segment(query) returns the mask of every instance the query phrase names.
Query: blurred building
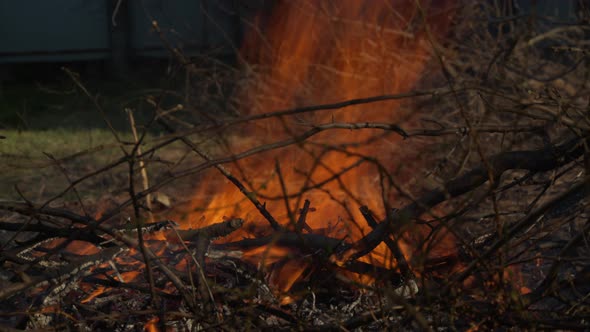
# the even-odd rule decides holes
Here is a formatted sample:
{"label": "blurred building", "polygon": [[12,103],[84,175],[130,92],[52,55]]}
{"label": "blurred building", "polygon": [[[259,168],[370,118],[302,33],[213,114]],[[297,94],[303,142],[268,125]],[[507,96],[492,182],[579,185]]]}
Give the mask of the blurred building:
{"label": "blurred building", "polygon": [[[51,0],[21,0],[17,1],[0,1],[0,63],[49,62],[96,60],[110,60],[122,67],[132,56],[166,58],[170,53],[165,48],[162,37],[168,41],[171,46],[181,48],[185,53],[204,52],[215,54],[231,53],[239,45],[245,26],[242,19],[252,17],[260,8],[272,6],[272,1],[266,0]],[[495,4],[507,9],[504,14],[531,14],[556,17],[561,20],[574,21],[584,0],[494,0]],[[156,21],[164,33],[161,37],[153,31],[152,20]]]}
{"label": "blurred building", "polygon": [[[230,52],[235,45],[239,43],[242,27],[241,18],[255,11],[261,1],[215,0],[46,0],[20,0],[18,1],[0,1],[0,63],[45,62],[56,62],[94,60],[112,60],[122,66],[130,57],[168,57],[169,53],[161,39],[166,39],[171,46],[180,48],[185,52],[208,52],[219,54]],[[161,37],[154,30],[151,23],[155,20],[164,33]]]}

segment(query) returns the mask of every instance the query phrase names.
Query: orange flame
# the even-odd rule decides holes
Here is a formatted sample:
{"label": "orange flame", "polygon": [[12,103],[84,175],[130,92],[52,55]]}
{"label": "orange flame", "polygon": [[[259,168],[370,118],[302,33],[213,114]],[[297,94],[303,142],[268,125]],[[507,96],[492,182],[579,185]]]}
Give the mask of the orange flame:
{"label": "orange flame", "polygon": [[[339,1],[279,1],[270,15],[257,17],[257,27],[246,37],[242,50],[255,76],[238,92],[245,113],[257,114],[306,105],[327,103],[382,94],[402,93],[412,89],[420,78],[432,54],[433,39],[444,35],[450,22],[449,2],[432,2],[377,0],[343,0]],[[243,160],[228,168],[240,176],[279,222],[286,224],[295,219],[304,199],[309,199],[315,211],[308,214],[307,223],[314,232],[320,232],[333,237],[355,239],[370,231],[358,209],[360,205],[368,205],[373,211],[385,211],[386,203],[395,200],[394,190],[382,189],[381,170],[373,164],[361,160],[360,154],[377,161],[393,174],[397,166],[395,151],[400,138],[392,133],[383,135],[374,131],[340,131],[323,131],[304,143]],[[293,117],[260,121],[246,131],[247,135],[229,148],[233,152],[240,152],[259,144],[274,142],[295,136],[316,125],[334,122],[361,122],[373,121],[394,123],[410,116],[412,112],[402,107],[396,100],[350,107],[342,110],[304,114]],[[177,217],[187,227],[201,227],[220,220],[225,216],[238,216],[247,220],[251,230],[259,235],[268,229],[266,222],[242,193],[220,175],[212,173],[199,187],[189,206],[182,209]],[[284,272],[292,277],[281,279],[280,290],[288,290],[305,269],[305,263],[283,265]],[[394,264],[386,245],[380,245],[368,259],[391,268]],[[243,232],[235,232],[227,241],[249,236]],[[260,255],[268,265],[277,251],[273,249],[272,255]],[[290,197],[287,210],[283,195]],[[379,141],[365,142],[379,136]],[[251,252],[250,258],[261,252]],[[279,178],[279,169],[284,188]]]}
{"label": "orange flame", "polygon": [[146,324],[144,327],[144,331],[149,332],[159,332],[159,328],[157,326],[158,321],[159,323],[159,318],[157,317],[152,317]]}

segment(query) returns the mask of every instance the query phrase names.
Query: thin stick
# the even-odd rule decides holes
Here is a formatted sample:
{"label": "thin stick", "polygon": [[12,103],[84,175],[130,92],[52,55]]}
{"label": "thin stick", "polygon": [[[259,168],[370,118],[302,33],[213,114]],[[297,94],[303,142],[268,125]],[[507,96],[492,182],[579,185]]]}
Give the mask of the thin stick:
{"label": "thin stick", "polygon": [[[411,270],[403,253],[399,247],[397,243],[396,237],[393,233],[394,239],[387,237],[383,240],[392,252],[397,262],[397,266],[403,276],[408,279],[415,279],[415,277]],[[363,216],[366,220],[370,227],[375,228],[378,224],[372,213],[367,206],[361,206],[360,211]]]}
{"label": "thin stick", "polygon": [[[135,120],[133,114],[133,110],[128,108],[124,108],[128,115],[131,128],[135,143],[137,144],[136,155],[140,169],[140,173],[142,178],[143,190],[149,189],[149,180],[147,170],[145,166],[145,163],[142,158],[138,157],[143,153],[140,146],[139,138],[137,132]],[[148,210],[147,213],[149,222],[154,222],[154,219],[152,211],[151,194],[147,193],[145,199],[146,205]]]}
{"label": "thin stick", "polygon": [[299,234],[304,229],[306,229],[309,233],[313,233],[313,231],[306,221],[307,214],[309,210],[310,206],[310,201],[306,199],[304,202],[304,206],[303,207],[300,211],[300,216],[297,222],[296,226],[296,230]]}
{"label": "thin stick", "polygon": [[[270,213],[269,213],[264,204],[260,203],[255,196],[255,194],[251,192],[236,178],[224,167],[220,163],[215,163],[213,159],[208,156],[205,152],[201,150],[191,141],[183,136],[178,138],[195,152],[218,170],[244,194],[255,206],[259,211],[268,221],[273,229],[281,231],[282,227]],[[170,126],[162,119],[158,119],[159,123],[167,130],[174,133],[174,129]]]}
{"label": "thin stick", "polygon": [[277,173],[281,187],[282,193],[284,195],[282,195],[285,205],[289,220],[289,221],[293,226],[297,227],[295,223],[295,217],[289,203],[288,193],[286,185],[283,177],[278,159],[275,159],[275,170]]}

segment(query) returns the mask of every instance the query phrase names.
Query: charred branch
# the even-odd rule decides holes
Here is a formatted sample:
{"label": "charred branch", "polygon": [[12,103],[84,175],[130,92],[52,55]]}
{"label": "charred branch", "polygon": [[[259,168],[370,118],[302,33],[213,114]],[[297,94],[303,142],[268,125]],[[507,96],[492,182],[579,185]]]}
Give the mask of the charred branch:
{"label": "charred branch", "polygon": [[234,218],[226,221],[221,222],[209,225],[198,229],[178,230],[173,231],[169,230],[165,232],[168,238],[172,238],[171,232],[179,234],[181,238],[185,241],[192,242],[196,242],[200,240],[198,239],[203,239],[207,241],[212,241],[218,238],[226,236],[243,226],[244,220],[239,218]]}
{"label": "charred branch", "polygon": [[[70,221],[84,224],[86,227],[80,229],[82,233],[87,227],[88,230],[99,231],[104,233],[131,248],[138,248],[139,242],[123,232],[119,231],[98,223],[91,218],[81,216],[71,212],[53,208],[41,206],[34,206],[28,203],[8,201],[2,201],[0,204],[0,210],[4,210],[16,212],[25,215],[33,216],[41,214],[64,218]],[[194,299],[189,296],[188,287],[171,269],[163,264],[156,254],[146,247],[145,252],[147,256],[166,276],[173,283],[189,306],[195,306]],[[213,236],[221,234],[229,229],[241,225],[241,221],[229,220],[226,224],[222,223],[222,226],[212,227],[206,232],[199,234],[199,232],[191,232],[185,236],[204,239],[204,236]],[[18,287],[11,294],[21,289],[29,287],[29,283],[24,286]],[[33,285],[38,282],[34,281]]]}
{"label": "charred branch", "polygon": [[45,270],[41,276],[28,276],[24,274],[21,275],[22,282],[4,286],[2,290],[0,290],[0,299],[6,299],[28,289],[36,287],[42,287],[50,285],[58,286],[71,278],[82,278],[87,271],[87,268],[96,265],[110,259],[123,250],[120,248],[109,248],[111,249],[106,249],[95,255],[85,257],[81,257],[65,266],[62,267],[55,270]]}
{"label": "charred branch", "polygon": [[410,221],[440,203],[474,190],[489,181],[493,187],[497,184],[500,176],[509,170],[518,169],[533,172],[542,172],[551,170],[567,164],[578,158],[583,154],[584,150],[581,138],[574,138],[558,145],[553,145],[537,150],[503,152],[488,159],[489,168],[482,164],[463,175],[446,183],[443,187],[429,192],[393,214],[391,218],[385,219],[367,235],[342,252],[343,257],[355,259],[363,256],[369,253],[387,237],[397,232],[401,225]]}
{"label": "charred branch", "polygon": [[304,228],[307,232],[312,233],[313,231],[306,222],[307,213],[308,213],[310,206],[310,201],[306,199],[302,208],[300,212],[300,215],[297,221],[296,226],[296,230],[299,234]]}
{"label": "charred branch", "polygon": [[[388,237],[384,239],[384,241],[392,252],[396,260],[397,264],[396,264],[401,273],[406,279],[410,280],[415,278],[408,264],[406,259],[398,245],[398,243],[395,237]],[[360,211],[370,227],[374,228],[377,227],[378,223],[370,210],[365,206],[360,207]]]}

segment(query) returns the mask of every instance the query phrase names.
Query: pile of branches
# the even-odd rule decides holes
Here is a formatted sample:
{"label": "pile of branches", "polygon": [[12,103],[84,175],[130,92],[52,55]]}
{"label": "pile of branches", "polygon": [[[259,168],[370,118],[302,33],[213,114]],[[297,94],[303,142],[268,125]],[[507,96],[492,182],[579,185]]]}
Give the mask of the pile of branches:
{"label": "pile of branches", "polygon": [[[587,206],[587,195],[590,189],[590,167],[587,65],[587,23],[562,25],[549,19],[506,13],[496,16],[503,9],[463,3],[448,45],[434,45],[432,69],[415,91],[277,111],[178,129],[174,121],[174,109],[167,109],[156,96],[148,98],[155,115],[144,127],[159,126],[170,133],[150,148],[141,152],[144,136],[139,135],[122,158],[71,181],[63,192],[41,204],[28,201],[1,201],[3,238],[0,258],[3,285],[0,294],[3,328],[32,328],[129,329],[139,326],[156,326],[161,328],[288,329],[322,330],[403,328],[431,330],[441,327],[462,329],[504,327],[582,329],[587,326],[590,288]],[[314,202],[305,200],[291,223],[279,219],[260,201],[254,187],[232,174],[227,164],[286,147],[303,147],[319,132],[342,129],[379,131],[378,137],[400,135],[403,145],[396,153],[402,156],[420,146],[423,161],[433,165],[400,186],[393,172],[384,172],[382,180],[395,189],[399,202],[386,202],[386,211],[374,211],[361,204],[361,213],[371,230],[358,238],[337,237],[314,230],[306,221]],[[179,229],[174,221],[142,223],[153,209],[144,204],[147,195],[211,168],[239,189],[259,213],[268,230],[253,238],[225,242],[222,238],[247,225],[246,216],[238,216],[198,229]],[[212,157],[194,138],[194,133],[227,133],[237,126],[270,118],[293,119],[302,114],[381,102],[401,99],[417,111],[421,121],[401,122],[336,122],[313,124],[305,132],[238,153]],[[129,166],[128,197],[97,217],[62,204],[65,193],[76,193],[81,182],[121,165]],[[199,164],[171,170],[150,186],[138,189],[143,164],[157,159],[156,152],[178,141],[201,160]],[[308,267],[288,294],[282,294],[269,279],[288,260],[305,261]],[[244,258],[248,249],[274,246],[288,249],[290,256],[262,268]],[[457,243],[452,255],[429,256],[440,232],[452,233]],[[397,265],[387,269],[366,259],[378,246],[386,244]],[[408,259],[400,247],[401,239],[412,239],[417,254]],[[78,241],[95,248],[89,255],[69,250]],[[140,277],[125,283],[126,273],[139,269]],[[357,283],[351,274],[371,277],[371,283]],[[98,286],[108,291],[97,297],[89,296]],[[75,75],[70,75],[84,92],[94,99]],[[365,155],[362,162],[379,164],[375,159]],[[61,239],[56,245],[46,246],[49,240]],[[182,66],[194,66],[181,57]],[[141,265],[126,265],[125,261],[137,261]],[[419,227],[429,232],[414,234]]]}
{"label": "pile of branches", "polygon": [[[261,204],[261,211],[276,230],[275,235],[211,245],[211,241],[243,226],[243,219],[232,219],[196,230],[181,230],[171,221],[142,225],[136,231],[106,225],[100,221],[65,210],[35,205],[28,202],[0,201],[0,209],[31,217],[23,222],[1,222],[0,229],[16,233],[34,233],[32,238],[3,251],[2,257],[5,273],[11,273],[11,282],[4,282],[0,297],[22,307],[9,321],[19,323],[21,327],[76,325],[93,328],[130,327],[118,322],[126,316],[157,317],[163,326],[171,321],[176,325],[181,317],[185,325],[206,327],[221,322],[231,324],[221,311],[220,306],[233,315],[260,315],[266,319],[252,322],[253,327],[303,327],[311,329],[313,324],[280,308],[278,300],[267,288],[262,287],[264,279],[256,279],[256,268],[238,259],[250,248],[272,245],[290,248],[300,255],[310,257],[327,274],[320,283],[322,292],[334,291],[332,277],[343,271],[370,275],[392,288],[385,305],[377,311],[376,303],[360,316],[341,321],[323,312],[322,328],[350,328],[365,324],[379,326],[392,315],[398,320],[408,314],[420,328],[429,328],[429,315],[416,309],[421,302],[433,307],[432,296],[440,296],[439,301],[457,300],[457,292],[465,293],[462,297],[481,287],[463,289],[462,282],[473,276],[487,280],[497,273],[490,265],[512,242],[532,242],[518,254],[522,257],[531,247],[536,248],[557,240],[548,235],[546,241],[527,239],[529,233],[542,222],[561,224],[562,220],[555,221],[556,216],[570,215],[590,189],[588,181],[581,181],[520,218],[506,224],[502,233],[490,233],[483,239],[466,244],[459,259],[467,265],[448,280],[425,279],[419,287],[415,285],[416,279],[392,237],[405,220],[414,220],[431,207],[474,190],[500,178],[502,174],[514,169],[527,170],[529,174],[551,171],[573,163],[584,154],[583,141],[575,138],[561,144],[538,150],[505,152],[489,158],[491,169],[482,165],[447,183],[442,188],[428,192],[414,202],[389,214],[385,220],[377,221],[367,207],[361,207],[367,222],[374,230],[361,239],[352,243],[322,235],[300,231],[309,227],[304,221],[311,202],[307,201],[298,219],[299,231],[281,227]],[[559,249],[559,259],[552,263],[545,277],[532,292],[514,299],[501,299],[503,305],[520,306],[517,313],[510,307],[497,309],[502,311],[501,321],[505,324],[523,324],[531,326],[577,326],[573,323],[541,320],[537,315],[528,318],[521,316],[527,308],[554,307],[546,302],[554,296],[572,301],[582,308],[585,300],[575,296],[587,288],[588,269],[583,269],[563,280],[559,272],[564,258],[575,254],[577,249],[585,244],[585,236],[590,227],[587,222],[580,233],[564,242]],[[137,310],[89,318],[91,305],[71,299],[76,294],[79,301],[89,295],[81,291],[78,283],[90,283],[145,293],[150,298],[133,298]],[[121,280],[106,272],[104,266],[128,248],[139,248],[146,263],[144,282],[123,283],[120,273],[130,267],[121,266],[114,268]],[[194,265],[188,274],[172,268],[176,263],[158,258],[153,249],[162,241],[143,240],[147,233],[162,232],[168,245],[166,257],[174,257],[181,252],[191,257]],[[400,263],[397,270],[387,270],[358,260],[385,241]],[[256,304],[243,311],[235,301],[248,300],[240,297],[221,303],[212,302],[239,285],[244,288],[253,281],[258,283],[253,300]],[[488,300],[472,298],[469,302],[474,316],[456,318],[455,325],[465,327],[472,323],[472,317],[486,317],[490,309]],[[94,255],[81,255],[63,250],[73,241],[82,241],[96,245],[100,250]],[[432,273],[440,269],[442,264],[456,264],[453,257],[449,261],[425,262],[422,268]],[[54,238],[66,239],[55,248],[43,250],[43,243]],[[228,273],[243,274],[241,284],[220,277]],[[299,314],[310,317],[314,312],[303,304]],[[163,290],[171,283],[176,290],[172,295]],[[77,313],[81,318],[70,320],[66,314]],[[29,252],[38,249],[45,254],[36,257]],[[502,187],[515,186],[521,177]],[[26,316],[26,321],[13,319],[21,314]],[[25,309],[36,305],[41,307],[39,311]],[[350,283],[342,281],[341,287],[350,288]],[[435,283],[440,288],[435,293],[431,293]],[[509,284],[500,286],[516,292]],[[170,310],[170,303],[177,304],[176,310]],[[209,321],[211,312],[216,314],[216,319]],[[134,259],[143,260],[137,253]],[[216,282],[205,276],[215,277]],[[162,309],[146,309],[152,306]]]}

